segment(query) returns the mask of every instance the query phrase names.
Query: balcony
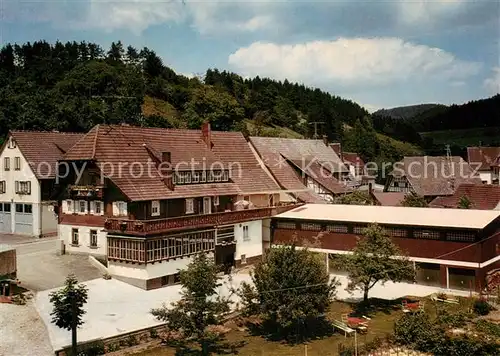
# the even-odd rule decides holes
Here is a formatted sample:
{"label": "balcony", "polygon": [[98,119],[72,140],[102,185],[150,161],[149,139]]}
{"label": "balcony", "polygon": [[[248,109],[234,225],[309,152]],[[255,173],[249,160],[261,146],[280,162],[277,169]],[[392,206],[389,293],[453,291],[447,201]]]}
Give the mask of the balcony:
{"label": "balcony", "polygon": [[150,220],[135,220],[115,218],[108,218],[105,222],[104,226],[108,233],[112,233],[137,236],[144,236],[164,233],[186,229],[192,229],[212,227],[224,225],[234,224],[247,221],[264,219],[299,206],[297,205],[288,205],[290,206],[260,208],[225,212],[210,214],[186,216],[170,218]]}
{"label": "balcony", "polygon": [[70,185],[68,188],[69,194],[74,198],[85,198],[98,199],[102,199],[104,187],[103,185]]}

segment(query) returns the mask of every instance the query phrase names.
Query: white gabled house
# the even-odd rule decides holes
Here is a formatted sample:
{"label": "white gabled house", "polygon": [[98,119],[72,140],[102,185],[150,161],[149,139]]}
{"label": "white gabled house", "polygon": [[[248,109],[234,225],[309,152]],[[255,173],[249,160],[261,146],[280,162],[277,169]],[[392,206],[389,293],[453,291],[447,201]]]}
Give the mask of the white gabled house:
{"label": "white gabled house", "polygon": [[11,131],[0,149],[0,233],[27,235],[38,237],[48,236],[57,233],[57,217],[54,207],[58,205],[52,199],[56,177],[56,163],[69,148],[81,138],[82,134],[51,132],[23,131]]}

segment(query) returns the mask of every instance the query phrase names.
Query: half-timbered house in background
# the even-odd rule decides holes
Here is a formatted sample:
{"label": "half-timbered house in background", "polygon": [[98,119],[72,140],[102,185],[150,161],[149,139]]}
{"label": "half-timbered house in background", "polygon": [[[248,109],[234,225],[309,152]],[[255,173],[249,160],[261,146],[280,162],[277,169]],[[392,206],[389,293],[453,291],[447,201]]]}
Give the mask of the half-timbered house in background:
{"label": "half-timbered house in background", "polygon": [[481,184],[481,178],[469,164],[460,157],[450,156],[413,156],[411,157],[405,157],[402,161],[395,164],[394,169],[387,179],[384,191],[390,192],[411,192],[424,197],[429,201],[439,196],[445,196],[453,194],[460,184],[466,183]]}
{"label": "half-timbered house in background", "polygon": [[480,176],[483,183],[488,184],[500,184],[499,178],[500,156],[500,147],[467,147],[467,160],[471,166],[477,170]]}

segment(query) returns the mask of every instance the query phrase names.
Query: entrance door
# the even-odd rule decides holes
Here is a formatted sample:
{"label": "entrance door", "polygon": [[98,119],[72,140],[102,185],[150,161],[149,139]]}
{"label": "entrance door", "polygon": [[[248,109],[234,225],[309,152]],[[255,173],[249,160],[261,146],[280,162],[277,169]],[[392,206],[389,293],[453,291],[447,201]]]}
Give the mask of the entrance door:
{"label": "entrance door", "polygon": [[11,203],[4,203],[0,202],[0,233],[11,233]]}
{"label": "entrance door", "polygon": [[211,212],[211,198],[209,197],[204,197],[203,202],[203,213],[206,214],[210,214]]}

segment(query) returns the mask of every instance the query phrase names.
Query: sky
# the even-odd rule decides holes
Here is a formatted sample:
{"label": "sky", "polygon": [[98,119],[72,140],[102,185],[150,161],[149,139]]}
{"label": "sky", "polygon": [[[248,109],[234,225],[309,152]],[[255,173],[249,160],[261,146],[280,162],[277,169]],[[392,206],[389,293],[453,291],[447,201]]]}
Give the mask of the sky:
{"label": "sky", "polygon": [[115,40],[138,48],[149,47],[162,57],[164,64],[185,75],[203,75],[208,68],[233,71],[245,77],[262,76],[297,82],[324,90],[341,97],[351,99],[369,110],[424,103],[461,103],[494,95],[500,91],[500,1],[496,0],[342,0],[295,1],[291,0],[196,0],[0,0],[0,44],[41,40],[82,41],[95,42],[106,48]]}

